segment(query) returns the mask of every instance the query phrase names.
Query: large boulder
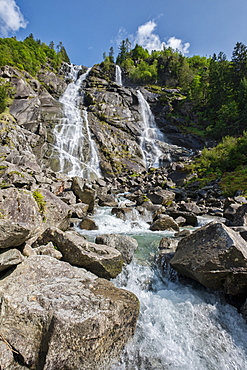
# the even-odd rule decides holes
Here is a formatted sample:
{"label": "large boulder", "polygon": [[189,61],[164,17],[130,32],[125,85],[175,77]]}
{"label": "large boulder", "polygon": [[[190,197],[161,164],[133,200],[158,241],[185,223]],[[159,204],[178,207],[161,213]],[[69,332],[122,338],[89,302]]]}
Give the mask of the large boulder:
{"label": "large boulder", "polygon": [[[97,370],[108,369],[113,361],[120,355],[121,351],[128,340],[133,335],[139,311],[139,303],[134,294],[117,288],[109,281],[102,279],[81,268],[73,267],[67,263],[58,261],[48,256],[33,256],[26,259],[22,264],[18,265],[14,272],[0,282],[1,315],[0,320],[0,362],[5,364],[4,369],[26,369],[35,370],[40,369],[49,370],[62,369],[73,370],[77,369],[84,370],[93,369]],[[13,357],[11,352],[5,352],[7,344],[14,350]]]}
{"label": "large boulder", "polygon": [[82,267],[96,274],[97,276],[109,279],[117,276],[122,271],[123,260],[120,252],[115,249],[108,246],[88,242],[83,236],[73,231],[63,232],[56,228],[48,228],[38,239],[35,244],[45,245],[51,241],[63,255],[63,260],[75,266]]}
{"label": "large boulder", "polygon": [[27,228],[16,223],[4,219],[0,219],[0,249],[6,249],[6,248],[19,246],[23,243],[28,239],[30,230]]}
{"label": "large boulder", "polygon": [[246,295],[247,291],[247,243],[240,235],[223,224],[219,223],[211,223],[193,232],[191,235],[184,238],[179,242],[175,255],[171,261],[171,265],[174,269],[183,274],[198,281],[206,287],[218,290],[231,295]]}
{"label": "large boulder", "polygon": [[116,234],[105,234],[101,235],[98,235],[94,241],[98,244],[102,244],[107,245],[113,248],[116,248],[122,255],[124,260],[127,264],[130,263],[133,257],[134,253],[138,246],[138,244],[137,240],[129,236],[122,235]]}

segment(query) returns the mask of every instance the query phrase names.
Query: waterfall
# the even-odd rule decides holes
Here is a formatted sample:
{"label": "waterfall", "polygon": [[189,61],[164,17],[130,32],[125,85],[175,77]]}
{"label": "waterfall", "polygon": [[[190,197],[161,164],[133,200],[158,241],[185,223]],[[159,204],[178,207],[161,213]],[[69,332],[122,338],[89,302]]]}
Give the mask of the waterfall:
{"label": "waterfall", "polygon": [[81,113],[80,106],[83,94],[81,90],[82,83],[87,77],[91,69],[90,67],[86,72],[78,77],[79,73],[81,70],[81,66],[71,66],[71,70],[68,77],[72,79],[65,92],[59,100],[63,104],[64,114],[65,118],[55,127],[54,132],[56,140],[54,147],[57,153],[58,159],[58,171],[69,175],[70,176],[79,176],[91,179],[96,177],[100,177],[99,161],[95,144],[91,137],[88,122],[87,113],[85,109]]}
{"label": "waterfall", "polygon": [[122,86],[122,74],[121,69],[119,65],[116,65],[115,76],[115,80],[118,85]]}
{"label": "waterfall", "polygon": [[101,207],[94,218],[99,230],[95,231],[89,231],[83,230],[83,235],[86,235],[93,240],[94,236],[105,233],[121,233],[137,238],[138,246],[133,260],[113,282],[120,288],[129,290],[136,294],[140,301],[140,314],[134,336],[129,342],[123,353],[120,361],[112,366],[110,370],[234,370],[241,370],[246,369],[247,359],[247,326],[245,321],[235,308],[226,303],[221,295],[213,293],[201,286],[179,282],[175,275],[172,279],[168,269],[161,275],[154,262],[154,256],[158,250],[159,242],[163,236],[173,236],[172,232],[159,231],[155,232],[150,231],[147,224],[143,223],[142,218],[130,224],[130,220],[124,221],[111,215],[110,209]]}
{"label": "waterfall", "polygon": [[163,153],[159,148],[156,141],[164,141],[164,136],[161,131],[157,128],[154,117],[152,113],[149,105],[142,94],[138,89],[137,93],[139,104],[140,104],[142,121],[143,125],[142,130],[142,134],[140,137],[140,145],[143,152],[146,163],[146,167],[153,167],[157,168],[160,167],[160,159]]}

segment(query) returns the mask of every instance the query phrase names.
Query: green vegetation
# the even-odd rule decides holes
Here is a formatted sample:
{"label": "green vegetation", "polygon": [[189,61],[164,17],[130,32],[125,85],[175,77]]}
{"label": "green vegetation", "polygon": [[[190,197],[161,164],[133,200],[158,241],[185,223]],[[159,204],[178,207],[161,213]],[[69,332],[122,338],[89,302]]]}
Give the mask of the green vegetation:
{"label": "green vegetation", "polygon": [[247,195],[247,132],[244,132],[242,136],[238,137],[226,137],[215,147],[211,149],[204,149],[199,159],[197,159],[195,163],[190,166],[191,171],[196,173],[198,177],[198,181],[203,185],[213,180],[218,180],[219,184],[225,195],[233,196],[238,190],[242,191],[244,195]]}
{"label": "green vegetation", "polygon": [[37,190],[33,192],[33,197],[35,200],[38,206],[39,210],[39,211],[41,214],[43,216],[45,212],[46,201],[44,199],[44,195],[43,197],[42,193]]}
{"label": "green vegetation", "polygon": [[[169,101],[167,94],[162,93],[165,88],[179,89],[183,97],[173,112],[174,116],[181,114],[183,110],[184,104],[192,103],[192,108],[191,113],[194,117],[194,122],[186,122],[186,126],[190,126],[190,131],[219,140],[225,136],[230,135],[236,136],[241,135],[246,126],[247,118],[247,47],[238,41],[233,51],[231,61],[227,60],[226,56],[223,52],[208,58],[199,56],[187,57],[169,47],[159,51],[150,52],[137,44],[132,50],[128,39],[122,41],[119,48],[119,54],[116,59],[116,63],[119,64],[132,83],[140,85],[151,85],[161,91],[161,99]],[[184,114],[184,118],[188,119],[188,115]],[[111,62],[109,57],[108,63]]]}
{"label": "green vegetation", "polygon": [[[47,66],[47,62],[50,66],[50,67],[55,69],[59,68],[62,62],[70,62],[66,51],[61,41],[57,47],[57,53],[54,49],[54,44],[52,41],[48,47],[45,43],[43,43],[39,40],[35,40],[32,34],[23,41],[18,41],[15,37],[9,38],[0,38],[0,67],[7,65],[14,66],[20,69],[28,72],[32,75],[35,76],[42,66]],[[1,89],[0,91],[0,110],[1,108]]]}

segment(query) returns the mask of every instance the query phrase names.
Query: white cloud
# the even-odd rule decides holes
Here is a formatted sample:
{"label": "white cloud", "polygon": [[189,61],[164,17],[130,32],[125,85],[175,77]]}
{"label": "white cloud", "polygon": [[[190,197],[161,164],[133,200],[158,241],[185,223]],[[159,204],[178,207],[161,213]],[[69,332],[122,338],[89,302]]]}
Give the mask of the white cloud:
{"label": "white cloud", "polygon": [[174,38],[176,37],[170,37],[167,43],[164,43],[165,47],[171,47],[172,49],[180,51],[183,54],[185,54],[189,52],[190,43],[187,43],[189,42],[183,44],[182,40],[180,39]]}
{"label": "white cloud", "polygon": [[[143,25],[139,26],[137,31],[135,35],[129,35],[128,37],[131,42],[133,48],[137,44],[148,50],[150,52],[153,50],[161,50],[165,47],[166,48],[170,47],[173,49],[185,54],[189,52],[190,43],[185,43],[180,39],[175,38],[177,37],[172,37],[167,40],[167,42],[161,40],[159,36],[154,32],[157,25],[152,19]],[[120,29],[117,39],[118,45],[123,39],[127,37],[125,29]]]}
{"label": "white cloud", "polygon": [[0,0],[0,33],[3,37],[8,35],[8,33],[17,31],[21,28],[25,28],[27,24],[27,23],[24,18],[24,17],[16,3],[15,0]]}

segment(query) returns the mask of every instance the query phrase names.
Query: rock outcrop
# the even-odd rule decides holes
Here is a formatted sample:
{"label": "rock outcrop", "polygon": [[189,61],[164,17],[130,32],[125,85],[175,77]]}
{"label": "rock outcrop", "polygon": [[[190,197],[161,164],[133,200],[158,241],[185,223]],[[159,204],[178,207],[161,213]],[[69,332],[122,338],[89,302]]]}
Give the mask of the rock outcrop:
{"label": "rock outcrop", "polygon": [[104,279],[100,279],[86,270],[75,267],[47,256],[32,256],[27,259],[14,270],[10,275],[0,282],[1,313],[0,318],[0,357],[2,369],[30,369],[36,370],[66,369],[70,370],[79,369],[83,370],[94,369],[108,369],[112,361],[118,357],[123,347],[132,335],[135,328],[139,310],[139,303],[133,293],[115,288],[113,284]]}

